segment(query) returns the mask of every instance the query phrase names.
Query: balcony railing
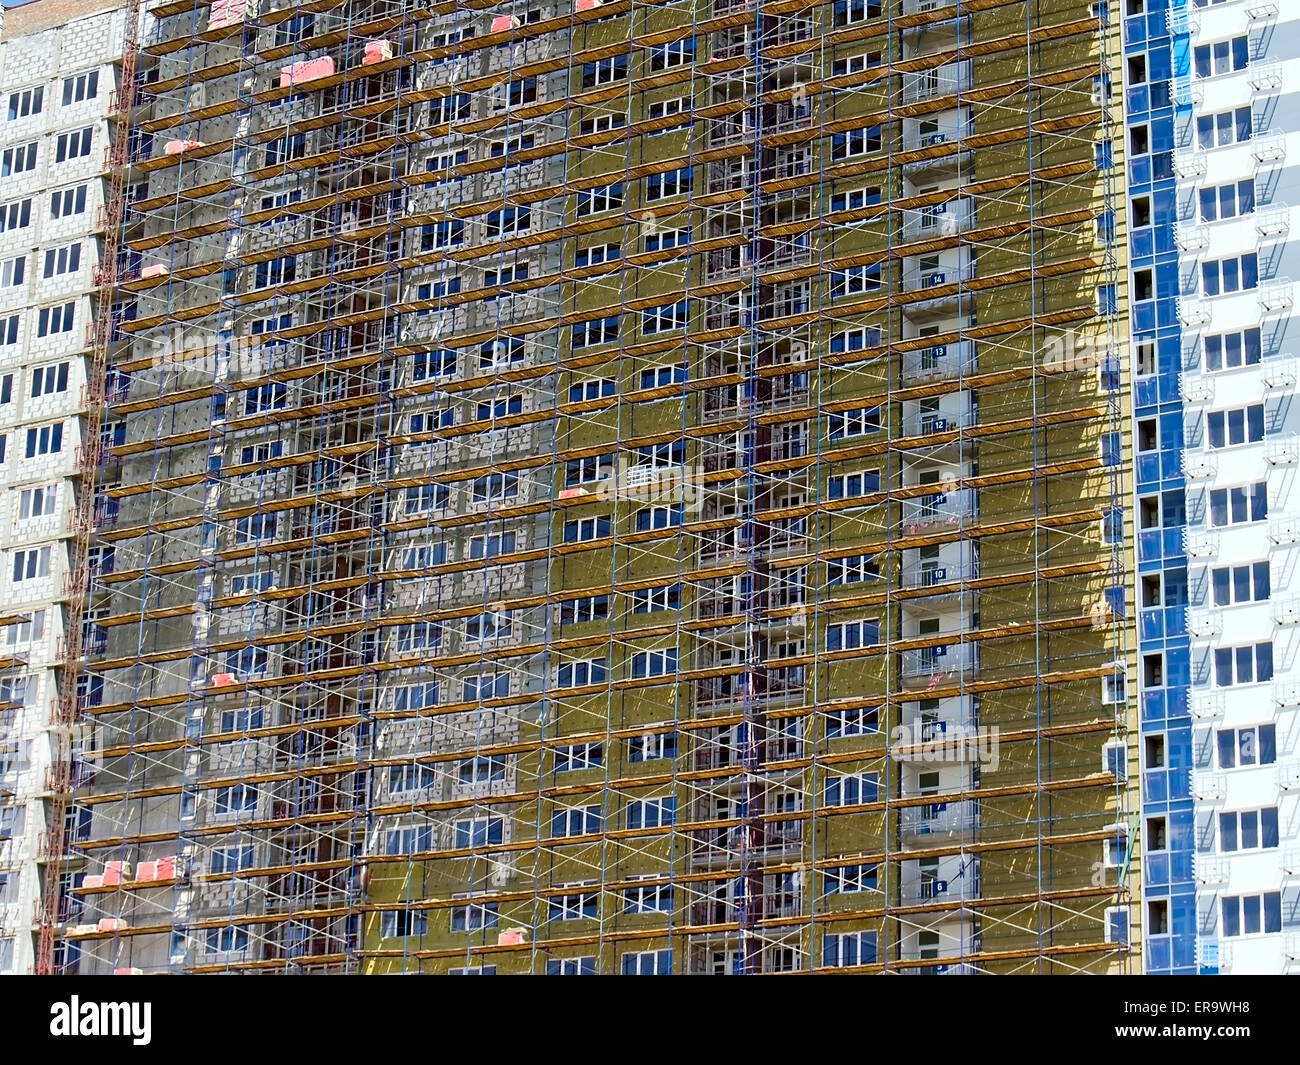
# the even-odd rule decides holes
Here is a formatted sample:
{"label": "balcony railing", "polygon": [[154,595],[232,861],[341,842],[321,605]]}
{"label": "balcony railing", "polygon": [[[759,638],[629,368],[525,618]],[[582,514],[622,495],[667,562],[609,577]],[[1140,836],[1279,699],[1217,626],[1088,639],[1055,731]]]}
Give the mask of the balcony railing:
{"label": "balcony railing", "polygon": [[920,382],[948,380],[971,374],[975,371],[976,359],[976,350],[974,341],[956,341],[904,353],[902,359],[902,383],[906,385]]}
{"label": "balcony railing", "polygon": [[954,643],[905,651],[902,655],[902,672],[904,677],[910,679],[954,679],[959,675],[971,673],[978,669],[977,645],[970,643],[958,643],[954,634]]}

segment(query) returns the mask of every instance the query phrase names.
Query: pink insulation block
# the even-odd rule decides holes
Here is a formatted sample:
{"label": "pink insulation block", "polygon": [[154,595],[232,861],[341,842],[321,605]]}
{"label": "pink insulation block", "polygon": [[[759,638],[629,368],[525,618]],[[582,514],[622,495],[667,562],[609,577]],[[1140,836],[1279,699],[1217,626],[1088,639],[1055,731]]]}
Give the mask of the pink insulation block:
{"label": "pink insulation block", "polygon": [[280,87],[286,87],[329,76],[335,73],[335,64],[333,58],[326,56],[293,64],[281,70]]}

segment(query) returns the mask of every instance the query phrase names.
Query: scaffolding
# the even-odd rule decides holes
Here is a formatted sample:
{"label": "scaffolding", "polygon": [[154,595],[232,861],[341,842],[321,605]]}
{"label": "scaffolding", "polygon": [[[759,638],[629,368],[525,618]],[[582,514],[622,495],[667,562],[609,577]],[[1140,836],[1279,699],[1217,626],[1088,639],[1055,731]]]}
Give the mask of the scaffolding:
{"label": "scaffolding", "polygon": [[120,110],[119,229],[100,334],[104,452],[88,521],[100,565],[85,600],[90,657],[82,690],[99,760],[78,801],[93,809],[84,921],[65,929],[94,971],[601,972],[1111,972],[1130,968],[1131,812],[1124,487],[1123,220],[1108,105],[1118,45],[1103,6],[1015,1],[635,4],[625,0],[414,8],[398,0],[267,4],[181,0],[151,6],[135,93]]}

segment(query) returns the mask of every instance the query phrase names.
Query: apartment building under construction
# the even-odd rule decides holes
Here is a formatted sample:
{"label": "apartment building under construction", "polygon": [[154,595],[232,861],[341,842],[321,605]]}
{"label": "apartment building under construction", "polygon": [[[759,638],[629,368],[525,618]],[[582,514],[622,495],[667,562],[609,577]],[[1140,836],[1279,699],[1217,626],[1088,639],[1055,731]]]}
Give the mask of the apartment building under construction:
{"label": "apartment building under construction", "polygon": [[152,5],[128,40],[114,154],[109,307],[96,333],[103,434],[80,704],[96,754],[79,921],[45,934],[77,945],[82,971],[328,971],[374,973],[1127,972],[1138,968],[1136,808],[1129,773],[1126,324],[1117,19],[1088,0],[549,1],[415,5],[399,0],[176,0]]}

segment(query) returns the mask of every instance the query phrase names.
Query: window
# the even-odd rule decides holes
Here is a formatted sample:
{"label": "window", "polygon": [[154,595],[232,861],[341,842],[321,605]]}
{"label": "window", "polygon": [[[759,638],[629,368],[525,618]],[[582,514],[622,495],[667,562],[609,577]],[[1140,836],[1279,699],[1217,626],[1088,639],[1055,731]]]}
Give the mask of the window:
{"label": "window", "polygon": [[687,300],[642,310],[642,332],[648,335],[685,328],[688,322],[689,305]]}
{"label": "window", "polygon": [[55,143],[55,162],[60,163],[65,161],[89,156],[92,147],[93,127],[86,127],[80,130],[67,132],[57,135]]}
{"label": "window", "polygon": [[283,383],[268,383],[245,391],[245,415],[251,415],[284,408],[287,402],[287,386]]}
{"label": "window", "polygon": [[607,665],[604,657],[561,664],[557,671],[557,687],[562,688],[580,687],[591,684],[603,683],[607,676]]}
{"label": "window", "polygon": [[445,349],[438,349],[431,351],[415,353],[412,357],[412,380],[417,381],[438,377],[452,376],[456,371],[456,351]]}
{"label": "window", "polygon": [[628,739],[628,761],[634,763],[662,759],[676,759],[676,732],[671,732],[648,733]]}
{"label": "window", "polygon": [[859,209],[881,202],[881,186],[867,186],[862,188],[842,191],[832,194],[830,201],[830,207],[833,212]]}
{"label": "window", "polygon": [[[493,270],[485,270],[484,275],[484,286],[488,287],[503,288],[516,282],[526,280],[528,276],[528,263],[519,263],[510,266],[506,266]],[[494,293],[484,297],[488,299],[495,299],[502,293]],[[455,291],[459,291],[459,279],[456,279],[456,286]]]}
{"label": "window", "polygon": [[1253,134],[1252,111],[1250,107],[1241,107],[1234,110],[1212,115],[1202,115],[1197,117],[1197,146],[1199,150],[1207,150],[1212,148],[1250,140]]}
{"label": "window", "polygon": [[553,812],[551,825],[552,835],[556,837],[570,837],[598,833],[601,829],[602,819],[599,805],[587,805],[589,806],[566,807],[558,808]]}
{"label": "window", "polygon": [[823,937],[823,954],[822,965],[828,967],[844,967],[873,964],[877,961],[877,933],[872,930],[846,933],[825,933]]}
{"label": "window", "polygon": [[[832,73],[834,76],[859,73],[882,65],[882,53],[878,51],[868,51],[842,57],[834,60],[832,66]],[[865,83],[869,85],[878,83],[878,79]]]}
{"label": "window", "polygon": [[236,873],[242,870],[251,868],[254,864],[254,848],[252,844],[240,846],[230,846],[213,848],[209,871],[213,873]]}
{"label": "window", "polygon": [[97,69],[72,76],[64,79],[62,86],[62,105],[67,106],[97,97],[99,73]]}
{"label": "window", "polygon": [[644,245],[646,252],[665,251],[670,249],[687,247],[690,242],[690,231],[686,229],[671,229],[652,234],[645,238]]}
{"label": "window", "polygon": [[569,488],[592,483],[611,475],[614,464],[614,454],[611,453],[566,461],[565,487]]}
{"label": "window", "polygon": [[43,109],[43,86],[38,86],[33,88],[13,93],[9,96],[8,111],[8,121],[14,121],[27,117],[40,114]]}
{"label": "window", "polygon": [[432,788],[435,782],[435,772],[432,766],[411,763],[400,765],[392,765],[388,767],[388,789],[391,794],[398,794],[422,791]]}
{"label": "window", "polygon": [[847,410],[839,413],[833,413],[828,416],[828,436],[831,441],[878,432],[881,428],[881,412],[879,406],[872,406]]}
{"label": "window", "polygon": [[490,783],[505,780],[508,766],[506,757],[496,756],[480,756],[461,760],[458,764],[458,781],[462,784]]}
{"label": "window", "polygon": [[628,593],[632,606],[632,613],[649,613],[665,610],[679,610],[680,606],[681,584],[674,584],[634,590]]}
{"label": "window", "polygon": [[47,546],[13,551],[12,579],[15,584],[30,580],[48,577],[50,573],[51,548]]}
{"label": "window", "polygon": [[462,690],[462,700],[468,702],[507,697],[509,693],[509,673],[492,673],[475,675],[464,679]]}
{"label": "window", "polygon": [[266,672],[269,661],[269,653],[267,649],[254,647],[246,647],[227,652],[225,658],[226,670],[233,676],[242,678],[261,675]]}
{"label": "window", "polygon": [[20,286],[24,283],[26,259],[25,255],[0,261],[0,287],[15,287]]}
{"label": "window", "polygon": [[16,314],[0,318],[0,346],[7,346],[16,344],[18,340],[20,316]]}
{"label": "window", "polygon": [[283,210],[292,204],[299,203],[302,198],[302,190],[292,190],[294,191],[266,196],[262,196],[260,200],[260,211],[266,211],[279,209],[281,213],[268,218],[259,223],[259,227],[269,227],[293,221],[296,216],[294,212]]}
{"label": "window", "polygon": [[222,732],[242,732],[262,728],[263,714],[261,706],[249,707],[223,711],[220,720],[220,728]]}
{"label": "window", "polygon": [[464,221],[460,219],[450,219],[439,222],[427,224],[421,227],[420,251],[430,251],[452,248],[464,243]]}
{"label": "window", "polygon": [[499,919],[499,905],[496,901],[487,903],[473,903],[452,907],[450,922],[451,931],[476,931],[497,926]]}
{"label": "window", "polygon": [[862,128],[832,135],[831,156],[833,160],[843,160],[880,151],[882,147],[882,127],[878,124]]}
{"label": "window", "polygon": [[561,625],[589,622],[607,618],[609,613],[609,597],[605,595],[569,599],[561,602],[559,614]]}
{"label": "window", "polygon": [[1262,894],[1223,897],[1220,904],[1223,938],[1232,938],[1243,935],[1280,932],[1282,927],[1281,892],[1267,892]]}
{"label": "window", "polygon": [[[882,10],[881,0],[836,0],[833,9],[833,24],[837,27],[849,25],[872,18],[880,17]],[[924,10],[923,6],[918,6],[918,10]]]}
{"label": "window", "polygon": [[1227,812],[1218,814],[1219,851],[1223,853],[1276,848],[1279,844],[1278,811],[1276,807],[1266,807],[1261,809]]}
{"label": "window", "polygon": [[598,344],[616,341],[618,337],[620,318],[616,315],[580,323],[572,325],[572,348],[577,349]]}
{"label": "window", "polygon": [[622,207],[624,195],[622,183],[578,191],[576,203],[576,215],[581,217]]}
{"label": "window", "polygon": [[882,285],[882,265],[878,263],[854,266],[843,270],[831,272],[831,296],[835,298],[878,291]]}
{"label": "window", "polygon": [[1206,297],[1256,289],[1258,282],[1258,269],[1257,254],[1251,253],[1237,257],[1203,263],[1201,269],[1202,291]]}
{"label": "window", "polygon": [[825,648],[828,651],[863,648],[879,643],[879,622],[875,619],[844,622],[827,626]]}
{"label": "window", "polygon": [[1264,404],[1256,404],[1248,407],[1206,413],[1206,425],[1209,448],[1217,449],[1262,441],[1264,437]]}
{"label": "window", "polygon": [[53,307],[41,308],[38,313],[38,325],[37,332],[38,338],[72,331],[75,317],[75,303],[70,301],[58,306]]}
{"label": "window", "polygon": [[484,817],[456,821],[454,828],[454,844],[457,849],[501,845],[503,841],[503,819],[499,817]]}
{"label": "window", "polygon": [[1242,331],[1205,337],[1203,341],[1204,363],[1207,372],[1235,369],[1243,366],[1258,365],[1261,359],[1261,334],[1258,327]]}
{"label": "window", "polygon": [[1265,724],[1235,729],[1222,729],[1217,731],[1216,746],[1219,769],[1227,769],[1275,764],[1276,759],[1276,724]]}
{"label": "window", "polygon": [[33,458],[60,453],[62,449],[63,429],[62,421],[50,424],[28,428],[26,432],[25,458]]}
{"label": "window", "polygon": [[247,592],[251,593],[268,590],[274,583],[274,574],[268,570],[247,575],[238,575],[230,577],[230,594],[237,595]]}
{"label": "window", "polygon": [[513,626],[513,611],[488,611],[467,619],[465,625],[466,640],[473,641],[508,638],[512,634]]}
{"label": "window", "polygon": [[259,513],[236,519],[234,535],[234,540],[237,545],[251,543],[273,539],[275,535],[277,514],[273,513]]}
{"label": "window", "polygon": [[855,707],[831,709],[825,712],[825,732],[827,740],[876,733],[879,727],[878,707],[872,706]]}
{"label": "window", "polygon": [[584,119],[580,122],[579,131],[581,135],[588,135],[598,133],[608,133],[626,126],[626,116],[622,114],[611,113]]}
{"label": "window", "polygon": [[681,526],[683,519],[683,508],[681,504],[673,506],[669,506],[645,508],[637,511],[635,517],[635,527],[637,532],[641,532],[659,530]]}
{"label": "window", "polygon": [[[439,622],[416,622],[394,626],[393,632],[393,649],[396,654],[403,654],[426,650],[435,649],[441,646],[442,631]],[[423,705],[431,705],[437,702],[436,696]]]}
{"label": "window", "polygon": [[632,655],[630,661],[630,674],[632,678],[637,679],[669,675],[677,673],[678,652],[674,647],[653,651],[639,652]]}
{"label": "window", "polygon": [[446,508],[449,504],[450,494],[448,486],[435,484],[424,484],[406,487],[403,491],[403,501],[402,512],[406,515],[425,514]]}
{"label": "window", "polygon": [[878,890],[878,868],[876,864],[855,864],[831,868],[824,871],[823,878],[824,888],[827,893],[854,893]]}
{"label": "window", "polygon": [[584,89],[610,83],[627,77],[628,65],[628,55],[619,55],[583,64],[581,84]]}
{"label": "window", "polygon": [[384,853],[388,855],[407,855],[427,852],[433,850],[433,835],[432,826],[423,825],[390,830],[385,833]]}
{"label": "window", "polygon": [[594,918],[598,916],[599,892],[594,890],[553,896],[548,899],[548,919],[556,921]]}
{"label": "window", "polygon": [[568,543],[585,542],[606,538],[611,535],[611,519],[607,516],[592,516],[587,518],[572,519],[565,522],[562,528],[562,542]]}
{"label": "window", "polygon": [[5,149],[0,156],[0,178],[34,170],[36,166],[37,142],[32,142],[28,144]]}
{"label": "window", "polygon": [[878,777],[876,773],[860,773],[845,775],[829,775],[825,781],[824,805],[831,807],[846,806],[877,801]]}
{"label": "window", "polygon": [[640,378],[640,388],[645,389],[663,387],[673,384],[685,383],[688,376],[686,368],[680,365],[672,365],[651,368],[641,371]]}
{"label": "window", "polygon": [[256,809],[259,796],[258,790],[250,785],[241,784],[216,788],[214,794],[214,812],[218,815],[240,814],[250,812]]}
{"label": "window", "polygon": [[446,407],[439,410],[418,412],[414,412],[409,416],[408,429],[411,434],[431,433],[439,429],[452,427],[455,423],[455,410],[451,407]]}
{"label": "window", "polygon": [[469,543],[469,554],[471,559],[488,559],[515,552],[517,536],[514,531],[472,537]]}
{"label": "window", "polygon": [[439,699],[439,687],[436,681],[427,681],[420,683],[405,685],[395,688],[393,702],[394,709],[400,711],[417,711],[421,709],[438,705]]}
{"label": "window", "polygon": [[1255,208],[1255,187],[1254,180],[1250,179],[1213,188],[1199,189],[1199,201],[1200,221],[1207,223],[1231,218],[1253,212]]}
{"label": "window", "polygon": [[654,884],[640,884],[623,890],[624,912],[628,914],[643,914],[661,912],[671,912],[673,905],[673,885],[669,883],[656,883]]}
{"label": "window", "polygon": [[264,288],[293,282],[296,277],[296,255],[286,255],[259,263],[255,269],[255,288]]}
{"label": "window", "polygon": [[208,954],[225,953],[235,953],[245,951],[248,945],[248,933],[245,929],[232,927],[210,928],[205,931],[205,949]]}
{"label": "window", "polygon": [[525,359],[526,343],[524,337],[500,337],[481,345],[479,355],[479,367],[484,369],[510,366],[521,362]]}
{"label": "window", "polygon": [[827,560],[827,583],[831,585],[853,583],[880,578],[880,571],[874,555],[858,555],[837,559]]}
{"label": "window", "polygon": [[30,389],[30,397],[35,398],[67,391],[70,363],[66,362],[35,368],[32,373]]}
{"label": "window", "polygon": [[79,269],[81,257],[81,246],[80,241],[63,247],[47,249],[45,253],[43,275],[44,279],[75,272]]}
{"label": "window", "polygon": [[569,402],[580,402],[610,397],[616,394],[616,381],[611,378],[597,379],[572,383],[569,388],[568,396]]}
{"label": "window", "polygon": [[[429,124],[438,125],[469,118],[472,112],[470,96],[466,93],[456,93],[451,95],[438,97],[429,102]],[[454,161],[458,163],[467,161],[467,157],[462,159],[457,156]],[[447,156],[441,156],[438,161],[445,160]]]}
{"label": "window", "polygon": [[880,479],[878,470],[868,470],[851,473],[829,476],[827,480],[826,499],[841,499],[865,495],[880,491]]}
{"label": "window", "polygon": [[492,473],[475,479],[471,484],[471,502],[478,503],[493,501],[498,502],[518,496],[518,474],[514,472]]}
{"label": "window", "polygon": [[1201,78],[1243,70],[1249,65],[1249,41],[1245,35],[1225,41],[1196,46],[1193,52],[1194,77]]}
{"label": "window", "polygon": [[1214,687],[1224,687],[1265,682],[1271,680],[1273,675],[1273,647],[1270,641],[1256,644],[1225,648],[1215,648],[1213,652],[1214,674]]}
{"label": "window", "polygon": [[1267,600],[1270,596],[1270,570],[1267,560],[1238,566],[1215,568],[1211,571],[1213,602],[1215,606],[1227,606],[1241,603]]}
{"label": "window", "polygon": [[603,765],[603,743],[591,742],[558,747],[555,751],[555,769],[556,773],[599,768]]}
{"label": "window", "polygon": [[690,37],[651,47],[649,51],[649,72],[656,72],[694,62],[695,52],[695,38]]}
{"label": "window", "polygon": [[[29,198],[0,206],[0,233],[26,228],[31,223],[31,215],[32,199]],[[55,193],[54,197],[59,197],[61,193]]]}
{"label": "window", "polygon": [[525,232],[530,228],[531,213],[528,208],[504,208],[488,213],[485,220],[485,236],[490,239],[502,238],[517,235]]}
{"label": "window", "polygon": [[610,262],[619,258],[621,253],[619,244],[605,244],[584,248],[579,248],[575,253],[575,268],[585,267]]}
{"label": "window", "polygon": [[422,911],[400,910],[382,910],[380,914],[380,934],[382,938],[404,937],[413,935],[421,936],[427,933],[427,914]]}
{"label": "window", "polygon": [[671,826],[675,819],[676,799],[672,797],[660,799],[629,801],[626,810],[626,828],[631,829],[653,828]]}
{"label": "window", "polygon": [[686,167],[670,171],[651,174],[646,177],[645,201],[650,202],[690,193],[692,185],[693,167]]}
{"label": "window", "polygon": [[1266,481],[1251,485],[1220,489],[1210,491],[1210,527],[1222,527],[1251,522],[1261,521],[1267,518],[1268,513]]}
{"label": "window", "polygon": [[596,959],[594,955],[574,958],[547,959],[545,971],[547,975],[596,975]]}
{"label": "window", "polygon": [[621,971],[623,975],[671,975],[671,949],[664,949],[655,951],[627,952],[621,955]]}

